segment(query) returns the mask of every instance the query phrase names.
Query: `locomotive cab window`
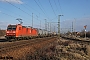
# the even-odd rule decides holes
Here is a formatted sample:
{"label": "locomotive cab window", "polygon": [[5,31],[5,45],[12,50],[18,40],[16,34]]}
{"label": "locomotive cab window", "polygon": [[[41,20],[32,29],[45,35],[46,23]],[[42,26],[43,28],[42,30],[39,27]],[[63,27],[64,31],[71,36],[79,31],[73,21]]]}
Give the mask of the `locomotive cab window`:
{"label": "locomotive cab window", "polygon": [[12,30],[16,30],[16,27],[13,27]]}
{"label": "locomotive cab window", "polygon": [[16,26],[11,25],[7,27],[7,30],[16,30]]}
{"label": "locomotive cab window", "polygon": [[12,30],[12,28],[7,28],[7,30]]}

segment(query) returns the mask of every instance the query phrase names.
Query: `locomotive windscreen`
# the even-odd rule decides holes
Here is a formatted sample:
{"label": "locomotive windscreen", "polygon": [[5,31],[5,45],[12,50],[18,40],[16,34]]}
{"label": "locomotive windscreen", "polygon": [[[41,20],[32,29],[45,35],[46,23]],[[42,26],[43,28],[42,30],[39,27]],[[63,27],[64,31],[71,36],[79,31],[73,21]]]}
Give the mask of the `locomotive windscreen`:
{"label": "locomotive windscreen", "polygon": [[16,25],[9,25],[7,28],[7,30],[16,30]]}

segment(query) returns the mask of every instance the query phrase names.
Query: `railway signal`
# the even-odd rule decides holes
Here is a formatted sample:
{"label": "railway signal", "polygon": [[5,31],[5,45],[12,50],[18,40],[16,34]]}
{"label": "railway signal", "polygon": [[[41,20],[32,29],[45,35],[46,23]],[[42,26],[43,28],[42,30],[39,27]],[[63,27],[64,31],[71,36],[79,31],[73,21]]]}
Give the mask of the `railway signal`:
{"label": "railway signal", "polygon": [[85,41],[86,39],[86,29],[87,25],[84,26],[85,30]]}

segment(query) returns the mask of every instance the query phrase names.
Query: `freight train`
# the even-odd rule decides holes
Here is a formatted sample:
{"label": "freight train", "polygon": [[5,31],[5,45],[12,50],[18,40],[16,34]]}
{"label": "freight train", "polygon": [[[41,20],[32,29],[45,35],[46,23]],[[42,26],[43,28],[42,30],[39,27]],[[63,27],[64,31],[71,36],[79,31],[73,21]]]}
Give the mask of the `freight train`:
{"label": "freight train", "polygon": [[42,29],[35,28],[28,26],[29,27],[25,26],[22,26],[21,24],[18,24],[14,25],[8,25],[6,32],[6,39],[13,39],[17,40],[24,39],[29,39],[37,37],[48,37],[54,34],[50,33],[52,32]]}

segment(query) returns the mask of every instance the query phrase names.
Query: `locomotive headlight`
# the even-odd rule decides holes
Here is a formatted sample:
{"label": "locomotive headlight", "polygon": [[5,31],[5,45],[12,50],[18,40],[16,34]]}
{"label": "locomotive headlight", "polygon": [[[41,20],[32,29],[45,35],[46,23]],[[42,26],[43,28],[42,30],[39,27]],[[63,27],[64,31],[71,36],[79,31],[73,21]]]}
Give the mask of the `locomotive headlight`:
{"label": "locomotive headlight", "polygon": [[16,33],[14,30],[13,33]]}
{"label": "locomotive headlight", "polygon": [[9,31],[6,32],[9,33]]}

